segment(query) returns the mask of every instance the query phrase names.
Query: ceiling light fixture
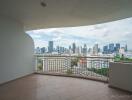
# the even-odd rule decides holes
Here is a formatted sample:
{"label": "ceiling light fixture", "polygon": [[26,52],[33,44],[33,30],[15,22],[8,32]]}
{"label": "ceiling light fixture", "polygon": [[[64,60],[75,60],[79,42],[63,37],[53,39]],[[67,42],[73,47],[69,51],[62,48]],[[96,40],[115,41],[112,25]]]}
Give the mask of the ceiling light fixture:
{"label": "ceiling light fixture", "polygon": [[40,4],[42,7],[46,7],[47,5],[44,0],[40,0]]}

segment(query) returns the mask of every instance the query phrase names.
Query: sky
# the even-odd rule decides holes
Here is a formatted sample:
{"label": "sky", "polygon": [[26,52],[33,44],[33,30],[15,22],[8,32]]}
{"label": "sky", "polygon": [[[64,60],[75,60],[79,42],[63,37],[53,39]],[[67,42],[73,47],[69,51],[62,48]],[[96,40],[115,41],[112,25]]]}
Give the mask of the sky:
{"label": "sky", "polygon": [[88,48],[93,47],[94,44],[98,43],[100,47],[102,47],[110,43],[121,43],[122,47],[123,46],[126,44],[128,45],[128,49],[132,50],[132,44],[131,46],[132,40],[132,18],[128,18],[126,19],[120,20],[106,23],[93,25],[85,26],[70,27],[54,28],[42,29],[29,31],[25,32],[30,35],[33,39],[35,44],[35,47],[47,47],[48,45],[48,41],[54,41],[54,46],[61,46],[68,47],[74,42],[79,46],[85,45],[83,44],[86,43]]}

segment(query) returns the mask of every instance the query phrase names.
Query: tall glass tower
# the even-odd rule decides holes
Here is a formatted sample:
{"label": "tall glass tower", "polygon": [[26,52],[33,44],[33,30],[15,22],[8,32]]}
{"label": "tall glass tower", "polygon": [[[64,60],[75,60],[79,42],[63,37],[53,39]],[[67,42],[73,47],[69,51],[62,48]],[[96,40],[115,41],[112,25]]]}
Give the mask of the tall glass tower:
{"label": "tall glass tower", "polygon": [[51,53],[53,52],[53,41],[49,41],[48,46],[48,52]]}
{"label": "tall glass tower", "polygon": [[72,47],[73,53],[75,53],[76,48],[76,44],[74,43],[73,42]]}

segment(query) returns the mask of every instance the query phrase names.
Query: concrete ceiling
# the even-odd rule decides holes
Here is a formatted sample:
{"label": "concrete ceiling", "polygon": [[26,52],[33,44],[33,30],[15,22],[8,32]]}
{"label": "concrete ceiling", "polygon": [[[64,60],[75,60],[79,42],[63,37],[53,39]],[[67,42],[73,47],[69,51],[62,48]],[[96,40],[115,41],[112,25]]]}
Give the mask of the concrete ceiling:
{"label": "concrete ceiling", "polygon": [[88,25],[102,23],[106,22],[113,21],[130,17],[132,17],[132,0],[45,0],[47,7],[42,7],[40,4],[40,0],[0,0],[0,14],[2,14],[10,17],[14,19],[19,21],[24,24],[26,30],[28,30],[42,28],[60,27]]}

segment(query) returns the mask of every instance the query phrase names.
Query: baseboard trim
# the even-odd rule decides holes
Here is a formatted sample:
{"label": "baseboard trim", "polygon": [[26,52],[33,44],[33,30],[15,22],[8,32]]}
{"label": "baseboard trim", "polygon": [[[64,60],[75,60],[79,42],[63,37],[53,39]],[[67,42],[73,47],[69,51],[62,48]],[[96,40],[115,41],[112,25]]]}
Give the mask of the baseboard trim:
{"label": "baseboard trim", "polygon": [[12,82],[26,77],[29,76],[33,75],[35,73],[32,73],[25,75],[21,77],[16,78],[12,80],[6,81],[8,82],[0,83],[0,86],[2,86]]}
{"label": "baseboard trim", "polygon": [[112,85],[108,85],[108,87],[115,89],[117,89],[124,92],[128,93],[132,95],[132,91],[126,90]]}
{"label": "baseboard trim", "polygon": [[72,75],[62,74],[58,73],[60,74],[54,73],[47,73],[35,72],[35,74],[47,75],[51,76],[55,76],[66,77],[77,78],[90,80],[97,81],[105,83],[108,83],[108,81],[103,80],[90,77],[85,77],[77,75]]}

